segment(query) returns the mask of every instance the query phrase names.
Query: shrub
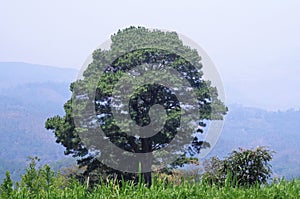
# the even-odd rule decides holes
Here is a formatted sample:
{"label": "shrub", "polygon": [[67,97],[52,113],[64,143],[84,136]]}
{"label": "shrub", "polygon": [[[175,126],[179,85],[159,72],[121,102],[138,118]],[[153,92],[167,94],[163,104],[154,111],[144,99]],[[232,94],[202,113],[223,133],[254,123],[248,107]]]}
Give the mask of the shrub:
{"label": "shrub", "polygon": [[25,175],[24,173],[21,177],[21,182],[16,183],[19,190],[21,190],[27,193],[31,197],[36,197],[40,194],[44,192],[49,193],[51,190],[56,189],[62,189],[66,187],[68,183],[68,179],[65,178],[59,174],[55,174],[55,172],[51,169],[49,165],[45,165],[41,167],[37,167],[37,162],[41,160],[37,157],[29,157],[30,162],[28,166],[25,170]]}
{"label": "shrub", "polygon": [[264,147],[259,147],[253,150],[250,150],[239,148],[239,150],[235,150],[227,157],[223,161],[216,157],[211,158],[210,160],[206,161],[204,166],[205,172],[202,177],[203,180],[211,184],[217,184],[222,186],[228,183],[233,186],[251,186],[257,184],[262,184],[267,182],[267,179],[272,175],[271,166],[268,162],[272,160],[272,155],[274,152],[269,150]]}
{"label": "shrub", "polygon": [[6,173],[6,176],[4,180],[3,181],[3,182],[0,187],[0,195],[4,198],[10,198],[12,194],[13,190],[13,181],[11,180],[10,173],[8,170]]}

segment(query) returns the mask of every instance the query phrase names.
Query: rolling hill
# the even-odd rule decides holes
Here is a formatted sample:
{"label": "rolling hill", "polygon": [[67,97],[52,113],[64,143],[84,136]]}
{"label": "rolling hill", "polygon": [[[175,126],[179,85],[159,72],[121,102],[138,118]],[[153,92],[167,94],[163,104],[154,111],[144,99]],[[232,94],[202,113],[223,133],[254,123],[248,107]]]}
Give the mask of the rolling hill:
{"label": "rolling hill", "polygon": [[1,148],[0,155],[0,179],[4,176],[5,170],[12,169],[13,178],[18,178],[24,167],[28,156],[37,156],[41,158],[42,163],[55,164],[61,162],[65,162],[64,149],[59,144],[55,143],[55,139],[53,134],[45,130],[44,125],[45,120],[49,117],[58,114],[63,114],[63,103],[70,97],[69,86],[70,82],[76,78],[77,70],[35,65],[23,63],[0,63],[0,144]]}
{"label": "rolling hill", "polygon": [[[70,82],[76,79],[78,70],[61,68],[13,62],[0,62],[0,149],[0,179],[3,178],[5,172],[8,168],[12,172],[14,179],[18,178],[26,164],[26,160],[28,156],[39,156],[43,163],[48,163],[54,165],[58,168],[72,164],[74,161],[64,156],[64,148],[60,145],[55,143],[55,139],[52,133],[44,129],[44,123],[47,118],[57,114],[64,115],[63,106],[66,100],[70,97],[69,86]],[[300,176],[300,147],[299,143],[300,137],[300,110],[278,111],[272,112],[255,108],[250,108],[239,105],[229,105],[229,112],[226,118],[222,134],[218,142],[209,155],[223,157],[238,147],[251,148],[258,146],[269,146],[271,150],[276,151],[272,164],[275,176],[284,176],[288,178]]]}
{"label": "rolling hill", "polygon": [[230,105],[228,115],[227,115],[222,133],[218,142],[209,155],[210,156],[215,156],[224,157],[234,149],[239,147],[246,148],[254,148],[258,146],[267,146],[271,150],[275,151],[274,157],[271,163],[274,171],[274,176],[290,178],[300,176],[300,147],[299,143],[300,137],[300,110],[276,111],[270,111],[254,108],[245,107],[238,105]]}

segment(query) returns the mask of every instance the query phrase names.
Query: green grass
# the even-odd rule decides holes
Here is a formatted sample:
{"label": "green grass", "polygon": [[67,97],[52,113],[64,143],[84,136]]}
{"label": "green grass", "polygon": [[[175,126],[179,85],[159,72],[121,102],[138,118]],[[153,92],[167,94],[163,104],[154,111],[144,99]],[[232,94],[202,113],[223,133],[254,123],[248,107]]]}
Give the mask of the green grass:
{"label": "green grass", "polygon": [[59,198],[85,199],[88,198],[130,198],[128,199],[141,198],[197,198],[251,198],[255,199],[260,198],[300,198],[300,181],[298,180],[289,181],[281,180],[281,181],[264,186],[256,186],[248,188],[240,188],[211,186],[204,183],[193,183],[185,181],[179,185],[173,184],[168,184],[161,182],[157,182],[149,189],[142,185],[134,185],[131,183],[123,183],[123,186],[119,186],[111,181],[105,185],[100,185],[92,189],[88,189],[87,187],[81,185],[77,182],[70,183],[65,188],[59,188],[55,186],[50,186],[46,189],[39,190],[38,192],[33,192],[25,187],[13,190],[9,195],[11,196],[0,194],[1,198],[44,198],[54,199]]}
{"label": "green grass", "polygon": [[[88,186],[89,183],[81,184],[78,180],[55,173],[47,164],[43,167],[37,168],[36,163],[37,158],[33,158],[26,169],[26,173],[21,176],[21,181],[15,183],[11,180],[9,172],[6,172],[6,177],[0,185],[0,199],[62,199],[80,199],[123,198],[133,199],[138,198],[161,198],[165,199],[188,198],[230,198],[234,199],[238,198],[269,199],[291,198],[300,199],[300,179],[295,179],[291,181],[283,180],[278,180],[266,185],[261,185],[257,184],[253,186],[245,187],[233,187],[231,183],[227,181],[224,186],[211,185],[202,181],[196,182],[192,180],[199,177],[175,175],[164,175],[154,174],[152,186],[148,188],[138,180],[139,182],[137,185],[132,182],[121,181],[121,185],[112,180],[108,180],[93,187]],[[141,174],[138,178],[141,179]]]}

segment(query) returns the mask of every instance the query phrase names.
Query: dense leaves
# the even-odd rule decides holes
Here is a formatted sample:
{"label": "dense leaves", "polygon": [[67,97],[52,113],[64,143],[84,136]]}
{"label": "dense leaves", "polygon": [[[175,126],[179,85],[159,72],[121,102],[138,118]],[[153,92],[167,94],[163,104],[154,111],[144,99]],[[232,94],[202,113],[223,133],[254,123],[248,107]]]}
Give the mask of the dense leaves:
{"label": "dense leaves", "polygon": [[206,171],[203,176],[203,180],[204,180],[212,184],[224,185],[228,184],[242,186],[252,186],[256,184],[256,183],[261,184],[266,183],[272,172],[271,170],[271,166],[269,163],[272,159],[273,152],[263,147],[259,147],[254,150],[244,149],[234,150],[229,156],[222,160],[216,157],[211,158],[210,160],[206,161],[205,166]]}
{"label": "dense leaves", "polygon": [[[179,85],[172,76],[168,75],[165,68],[170,67],[179,72],[195,91],[199,112],[198,118],[191,118],[184,122],[199,122],[198,132],[202,132],[205,125],[204,120],[221,119],[228,110],[218,98],[217,90],[209,82],[202,80],[201,59],[196,50],[184,45],[175,32],[150,31],[142,27],[131,27],[118,32],[111,37],[112,42],[109,50],[97,49],[93,54],[93,61],[83,73],[83,79],[72,83],[70,87],[73,94],[72,98],[64,106],[66,113],[64,117],[56,116],[47,120],[46,128],[54,131],[58,143],[66,147],[66,153],[81,158],[78,162],[81,166],[88,166],[84,175],[88,175],[95,171],[99,171],[103,175],[120,173],[108,168],[96,159],[96,155],[103,152],[103,144],[92,151],[90,146],[96,146],[92,142],[99,139],[92,136],[97,136],[97,128],[101,127],[105,134],[103,141],[107,138],[114,144],[124,150],[136,153],[147,153],[165,147],[174,137],[180,124],[180,117],[185,108],[179,105],[179,100],[169,88],[156,84],[148,84],[139,79],[139,71],[135,71],[135,67],[142,65],[144,70],[155,69],[165,73],[161,75],[151,77],[160,81],[170,81],[178,90],[179,95],[184,95],[184,91],[190,88]],[[135,94],[130,97],[130,116],[135,121],[137,126],[145,126],[151,122],[149,115],[150,108],[155,104],[162,105],[168,115],[163,129],[153,137],[147,138],[127,134],[125,130],[130,128],[129,122],[117,123],[112,113],[112,109],[123,105],[118,94],[112,92],[121,78],[129,84],[135,82],[142,86],[132,86]],[[208,147],[210,144],[197,139],[196,135],[192,132],[181,135],[178,140],[184,140],[186,136],[191,142],[189,147],[179,142],[174,145],[173,154],[180,153],[184,155],[188,153],[194,155],[200,152],[201,147]],[[138,74],[126,79],[126,73],[132,70]],[[118,85],[122,91],[126,89],[127,84]],[[79,135],[88,135],[89,139],[84,141]],[[151,158],[148,163],[143,162],[150,168],[153,163]],[[118,163],[118,157],[114,156],[115,160]]]}

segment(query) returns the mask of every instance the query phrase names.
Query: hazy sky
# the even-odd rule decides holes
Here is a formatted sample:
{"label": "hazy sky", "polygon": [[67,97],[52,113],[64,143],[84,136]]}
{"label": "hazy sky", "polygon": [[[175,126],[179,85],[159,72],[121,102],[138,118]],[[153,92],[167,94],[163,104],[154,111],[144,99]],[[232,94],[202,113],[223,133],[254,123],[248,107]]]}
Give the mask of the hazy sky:
{"label": "hazy sky", "polygon": [[300,55],[300,1],[258,0],[245,1],[219,0],[195,1],[187,0],[159,0],[145,1],[141,0],[105,1],[95,0],[91,1],[61,0],[42,1],[34,0],[19,1],[13,0],[1,0],[0,13],[0,61],[19,61],[31,63],[67,67],[80,68],[89,54],[112,34],[119,29],[134,25],[173,30],[181,33],[189,37],[202,46],[214,62],[223,80],[227,97],[229,103],[235,102],[250,106],[266,108],[271,110],[293,108],[300,108]]}

